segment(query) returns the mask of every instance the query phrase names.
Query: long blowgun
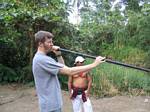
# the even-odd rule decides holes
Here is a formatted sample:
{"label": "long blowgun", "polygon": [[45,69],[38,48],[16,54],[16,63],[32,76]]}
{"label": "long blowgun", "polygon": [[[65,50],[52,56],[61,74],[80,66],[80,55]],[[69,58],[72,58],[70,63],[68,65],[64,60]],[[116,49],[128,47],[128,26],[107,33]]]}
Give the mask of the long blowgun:
{"label": "long blowgun", "polygon": [[[110,59],[105,59],[106,62],[114,64],[123,66],[135,69],[147,72],[150,72],[150,69],[139,67],[132,65],[127,64],[116,61],[114,61]],[[77,52],[65,49],[61,48],[59,50],[63,52],[75,54],[89,58],[95,59],[97,57],[95,56],[90,55]]]}

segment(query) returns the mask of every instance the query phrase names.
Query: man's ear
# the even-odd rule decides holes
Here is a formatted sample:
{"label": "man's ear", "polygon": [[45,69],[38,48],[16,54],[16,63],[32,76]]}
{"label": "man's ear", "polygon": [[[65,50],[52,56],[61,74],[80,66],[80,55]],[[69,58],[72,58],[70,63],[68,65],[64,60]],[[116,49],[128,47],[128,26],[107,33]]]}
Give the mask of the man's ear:
{"label": "man's ear", "polygon": [[41,43],[40,41],[38,45],[40,46],[38,47],[40,47],[44,46],[43,45],[42,41]]}

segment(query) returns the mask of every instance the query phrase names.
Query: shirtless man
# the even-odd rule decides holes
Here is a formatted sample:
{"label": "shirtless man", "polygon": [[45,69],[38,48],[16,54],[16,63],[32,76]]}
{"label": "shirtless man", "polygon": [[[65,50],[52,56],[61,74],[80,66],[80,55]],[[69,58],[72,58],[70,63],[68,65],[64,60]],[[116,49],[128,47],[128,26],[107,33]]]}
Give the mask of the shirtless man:
{"label": "shirtless man", "polygon": [[[93,112],[91,103],[88,96],[89,96],[92,80],[90,76],[89,77],[89,73],[88,71],[86,72],[82,72],[73,76],[71,76],[69,77],[68,86],[69,91],[70,95],[71,100],[72,98],[73,111],[76,112],[81,112],[82,110],[82,106],[80,105],[84,104],[83,105],[84,112]],[[75,66],[82,66],[85,60],[83,57],[79,56],[77,57],[76,57],[75,61],[74,65],[75,63]]]}

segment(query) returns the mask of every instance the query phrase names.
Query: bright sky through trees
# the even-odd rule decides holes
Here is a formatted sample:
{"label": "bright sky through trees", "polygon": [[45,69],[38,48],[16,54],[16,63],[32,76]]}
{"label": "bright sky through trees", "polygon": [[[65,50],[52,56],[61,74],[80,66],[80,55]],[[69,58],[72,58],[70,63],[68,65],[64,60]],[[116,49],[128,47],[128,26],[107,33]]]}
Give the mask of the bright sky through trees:
{"label": "bright sky through trees", "polygon": [[[77,0],[76,1],[76,2],[73,7],[73,11],[71,12],[70,13],[69,18],[68,16],[70,23],[78,25],[81,21],[80,13],[77,7]],[[121,0],[114,0],[116,1],[112,2],[112,6],[111,10],[114,10],[115,6],[119,3],[121,3]],[[121,10],[121,11],[125,9],[125,7],[122,3],[121,6],[122,6],[120,10]],[[94,8],[94,5],[91,3],[93,2],[89,3],[92,4],[90,6]],[[78,8],[82,8],[83,6],[82,5]],[[65,0],[64,0],[65,2],[67,1]]]}

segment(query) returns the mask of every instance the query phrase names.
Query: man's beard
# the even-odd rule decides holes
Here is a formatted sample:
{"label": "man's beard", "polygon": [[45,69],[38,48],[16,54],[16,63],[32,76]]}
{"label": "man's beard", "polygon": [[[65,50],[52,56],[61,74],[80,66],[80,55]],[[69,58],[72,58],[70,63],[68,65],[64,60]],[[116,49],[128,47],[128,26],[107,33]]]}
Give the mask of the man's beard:
{"label": "man's beard", "polygon": [[45,45],[44,46],[44,50],[45,48],[46,54],[47,54],[53,50]]}

